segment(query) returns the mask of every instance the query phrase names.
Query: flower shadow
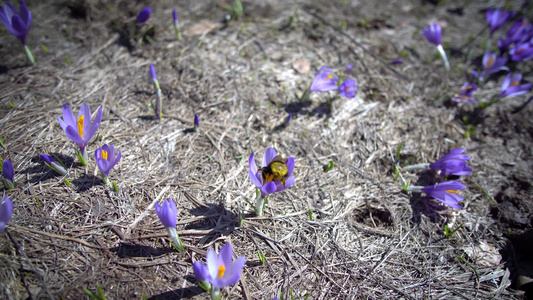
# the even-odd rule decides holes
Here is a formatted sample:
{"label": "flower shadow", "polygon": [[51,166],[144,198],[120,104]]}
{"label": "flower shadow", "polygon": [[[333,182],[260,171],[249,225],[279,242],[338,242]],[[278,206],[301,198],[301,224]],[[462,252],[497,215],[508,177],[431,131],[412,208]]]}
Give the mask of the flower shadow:
{"label": "flower shadow", "polygon": [[185,276],[186,280],[195,284],[194,286],[187,287],[165,292],[151,296],[148,300],[168,300],[185,299],[189,299],[199,295],[206,292],[201,288],[196,285],[196,279],[192,276]]}
{"label": "flower shadow", "polygon": [[229,236],[235,229],[235,227],[238,223],[238,216],[231,211],[226,209],[223,204],[207,204],[207,206],[203,206],[192,209],[190,213],[195,216],[203,216],[204,218],[197,222],[191,223],[185,226],[185,229],[206,230],[211,230],[198,242],[201,244],[209,243],[222,236]]}
{"label": "flower shadow", "polygon": [[83,174],[80,177],[72,181],[72,182],[77,189],[77,192],[84,192],[95,186],[101,185],[105,185],[105,184],[102,178],[93,175]]}
{"label": "flower shadow", "polygon": [[133,244],[129,243],[122,242],[116,247],[108,249],[117,255],[121,258],[144,257],[149,257],[160,256],[168,253],[175,252],[175,250],[167,247],[163,248],[157,248],[150,246]]}

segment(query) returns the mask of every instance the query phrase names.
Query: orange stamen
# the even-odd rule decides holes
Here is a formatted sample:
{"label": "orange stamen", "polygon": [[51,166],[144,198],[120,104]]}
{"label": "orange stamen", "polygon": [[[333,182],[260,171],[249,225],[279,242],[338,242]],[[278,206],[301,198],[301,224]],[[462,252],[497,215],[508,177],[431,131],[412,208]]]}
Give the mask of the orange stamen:
{"label": "orange stamen", "polygon": [[516,81],[514,82],[509,86],[516,86],[520,83],[518,81]]}
{"label": "orange stamen", "polygon": [[101,152],[102,158],[107,160],[108,156],[108,155],[107,151],[102,150]]}
{"label": "orange stamen", "polygon": [[446,190],[446,192],[456,194],[459,192],[455,190]]}
{"label": "orange stamen", "polygon": [[79,135],[82,137],[84,136],[83,130],[84,120],[84,115],[80,115],[77,122]]}
{"label": "orange stamen", "polygon": [[488,64],[487,62],[487,67],[489,67],[494,63],[495,57],[489,57]]}
{"label": "orange stamen", "polygon": [[325,79],[328,80],[332,78],[332,76],[331,75],[327,75],[329,76]]}
{"label": "orange stamen", "polygon": [[346,85],[345,90],[349,90],[349,87],[347,86]]}
{"label": "orange stamen", "polygon": [[226,269],[224,265],[220,265],[219,269],[218,270],[218,278],[222,278],[224,275]]}

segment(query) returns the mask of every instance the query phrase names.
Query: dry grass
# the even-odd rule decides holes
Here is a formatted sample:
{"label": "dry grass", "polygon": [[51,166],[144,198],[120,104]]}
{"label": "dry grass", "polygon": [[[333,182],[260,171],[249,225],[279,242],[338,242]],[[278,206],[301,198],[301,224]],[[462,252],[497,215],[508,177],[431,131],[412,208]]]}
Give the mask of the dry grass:
{"label": "dry grass", "polygon": [[[247,263],[240,283],[222,293],[228,299],[268,299],[292,291],[296,299],[401,299],[516,299],[522,296],[509,286],[509,271],[499,260],[492,264],[465,254],[465,248],[487,243],[493,245],[492,256],[505,246],[507,230],[518,232],[532,224],[515,224],[496,214],[489,196],[510,193],[516,203],[531,200],[531,188],[511,188],[518,178],[530,187],[532,175],[530,107],[518,114],[510,114],[512,102],[489,109],[487,121],[479,125],[475,136],[464,139],[465,128],[457,118],[461,106],[444,107],[437,99],[462,85],[464,65],[445,75],[441,61],[425,63],[434,51],[416,31],[435,19],[446,23],[446,39],[453,45],[463,45],[466,33],[478,33],[485,27],[481,3],[464,8],[471,21],[445,11],[456,4],[440,7],[405,1],[342,5],[341,1],[302,4],[268,1],[260,4],[245,2],[246,19],[223,25],[224,9],[210,1],[157,2],[149,23],[157,27],[154,43],[128,51],[112,27],[132,19],[144,5],[121,1],[96,0],[85,3],[86,19],[75,19],[60,0],[50,5],[28,0],[35,21],[28,40],[39,63],[28,67],[16,39],[4,31],[0,37],[2,62],[0,68],[0,134],[7,147],[0,152],[15,165],[17,189],[4,192],[16,202],[13,218],[0,242],[0,299],[42,298],[87,299],[82,289],[101,285],[109,299],[131,299],[145,295],[154,299],[208,298],[195,283],[191,262],[204,259],[207,250],[231,242],[236,256],[246,255]],[[398,145],[403,144],[402,162],[431,162],[452,148],[468,148],[475,172],[466,179],[465,209],[457,212],[427,198],[400,192],[401,182],[394,182],[390,172]],[[106,142],[122,151],[122,160],[109,177],[119,185],[119,193],[104,185],[93,159],[86,168],[75,161],[74,144],[67,139],[55,119],[66,102],[77,112],[82,102],[103,109],[103,120],[97,135],[88,146],[89,154]],[[264,217],[256,217],[246,200],[253,198],[254,188],[247,176],[247,159],[252,150],[258,158],[270,146],[296,159],[296,186],[271,197]],[[351,62],[360,88],[354,99],[333,98],[333,93],[313,94],[309,105],[298,104],[295,97],[310,84],[314,71],[325,64],[341,72]],[[154,203],[168,197],[178,201],[178,231],[188,250],[181,254],[173,250],[153,208]],[[173,5],[177,5],[183,30],[205,20],[218,21],[216,30],[200,35],[186,35],[182,41],[174,41],[170,18]],[[146,105],[154,95],[147,68],[153,62],[164,94],[164,119],[158,122]],[[44,167],[39,157],[41,153],[58,154],[70,167],[71,187]],[[311,62],[310,74],[298,74],[290,65],[298,58]],[[410,49],[404,65],[389,67],[383,63],[397,58],[404,49]],[[449,239],[443,239],[443,224],[465,227]],[[191,132],[194,113],[201,117],[201,132]],[[491,82],[481,93],[495,94],[499,83]],[[287,129],[280,126],[290,111],[295,116]],[[403,172],[405,179],[416,183],[419,174]],[[531,203],[515,204],[531,216]],[[322,167],[333,160],[334,169],[326,174]],[[266,264],[261,265],[256,251],[266,254]],[[341,20],[346,22],[345,35],[338,33]],[[288,26],[291,15],[296,17],[295,27]],[[245,217],[241,227],[238,223],[238,215]],[[368,27],[356,26],[367,19]],[[65,55],[73,64],[66,66]],[[43,43],[50,52],[39,49]]]}

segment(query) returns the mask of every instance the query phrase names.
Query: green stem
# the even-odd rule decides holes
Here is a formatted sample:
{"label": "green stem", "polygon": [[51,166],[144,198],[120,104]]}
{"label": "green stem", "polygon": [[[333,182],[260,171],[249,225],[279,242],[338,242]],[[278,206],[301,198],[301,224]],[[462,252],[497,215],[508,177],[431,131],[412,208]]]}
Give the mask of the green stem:
{"label": "green stem", "polygon": [[34,56],[30,48],[26,45],[24,46],[24,50],[25,52],[27,57],[34,66],[36,64]]}
{"label": "green stem", "polygon": [[182,252],[185,250],[181,240],[178,235],[176,231],[176,228],[172,227],[167,227],[167,230],[169,234],[170,239],[174,246],[178,251],[178,252]]}
{"label": "green stem", "polygon": [[420,170],[429,169],[429,164],[427,163],[422,163],[420,164],[411,165],[403,167],[401,168],[404,170]]}
{"label": "green stem", "polygon": [[442,46],[443,45],[438,45],[437,48],[440,54],[444,61],[445,65],[447,71],[450,71],[450,67],[446,53]]}

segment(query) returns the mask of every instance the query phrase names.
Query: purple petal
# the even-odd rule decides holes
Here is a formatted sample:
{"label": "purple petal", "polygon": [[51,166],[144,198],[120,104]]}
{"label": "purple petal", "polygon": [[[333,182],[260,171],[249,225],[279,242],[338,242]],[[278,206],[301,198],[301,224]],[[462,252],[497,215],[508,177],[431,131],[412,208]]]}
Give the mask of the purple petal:
{"label": "purple petal", "polygon": [[97,113],[97,114],[94,120],[90,126],[86,134],[87,141],[89,140],[93,137],[100,125],[102,117],[102,110],[99,106]]}
{"label": "purple petal", "polygon": [[151,77],[154,81],[158,79],[157,78],[154,66],[151,63],[150,65],[150,73]]}
{"label": "purple petal", "polygon": [[77,144],[80,148],[86,146],[85,142],[78,132],[77,127],[76,128],[76,129],[69,125],[65,131],[68,138]]}
{"label": "purple petal", "polygon": [[226,271],[224,275],[225,278],[227,278],[225,284],[227,286],[232,286],[236,284],[240,278],[240,275],[243,268],[245,264],[246,260],[245,256],[240,256],[242,257],[237,258],[233,263],[226,265]]}
{"label": "purple petal", "polygon": [[221,263],[218,258],[216,253],[213,249],[209,249],[207,253],[206,260],[208,272],[211,278],[214,279],[218,277],[218,269],[221,264]]}
{"label": "purple petal", "polygon": [[10,220],[12,216],[13,210],[13,204],[10,198],[6,197],[4,197],[0,203],[0,232],[3,232],[4,229],[7,224]]}
{"label": "purple petal", "polygon": [[271,182],[267,182],[261,189],[265,194],[271,194],[275,192],[276,192],[277,188],[276,184],[274,182],[270,181]]}
{"label": "purple petal", "polygon": [[136,20],[136,24],[140,25],[144,23],[149,19],[151,12],[151,7],[147,7],[143,9],[142,9],[139,13]]}
{"label": "purple petal", "polygon": [[275,149],[271,147],[267,149],[264,154],[261,166],[263,168],[267,166],[277,155],[277,153]]}
{"label": "purple petal", "polygon": [[176,10],[174,7],[173,12],[173,19],[174,21],[178,20],[178,15]]}
{"label": "purple petal", "polygon": [[55,161],[55,158],[51,156],[45,154],[41,154],[40,156],[46,163],[50,165],[53,162],[51,161]]}
{"label": "purple petal", "polygon": [[5,159],[3,163],[3,174],[4,178],[8,179],[9,181],[13,182],[14,178],[14,169],[12,164],[9,160]]}
{"label": "purple petal", "polygon": [[288,170],[287,171],[287,176],[290,176],[292,173],[294,169],[295,163],[294,157],[291,157],[287,159],[286,164]]}
{"label": "purple petal", "polygon": [[64,129],[66,132],[66,127],[69,126],[73,126],[71,127],[77,128],[77,120],[73,113],[68,104],[64,104],[62,110],[63,108],[63,120],[66,125]]}
{"label": "purple petal", "polygon": [[22,20],[26,25],[27,29],[29,30],[32,24],[32,19],[31,12],[29,12],[26,5],[24,0],[21,0],[20,7],[20,16]]}
{"label": "purple petal", "polygon": [[223,264],[227,267],[231,264],[232,258],[232,248],[230,243],[225,243],[227,244],[223,245],[219,253],[219,257],[222,261]]}
{"label": "purple petal", "polygon": [[198,281],[206,281],[208,278],[208,271],[205,265],[199,262],[200,261],[195,261],[193,264],[193,268],[195,276]]}

